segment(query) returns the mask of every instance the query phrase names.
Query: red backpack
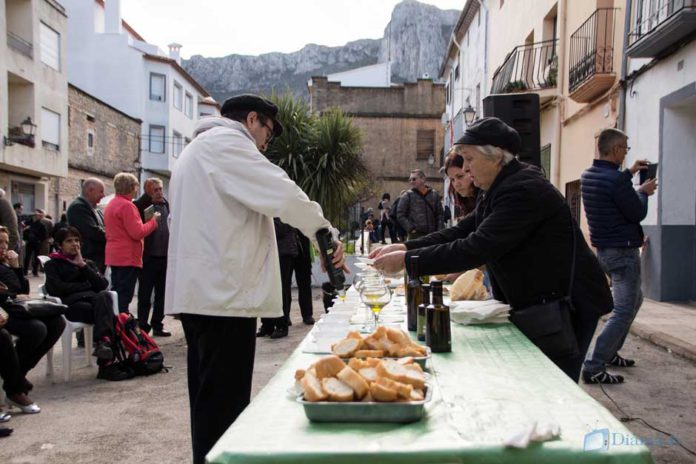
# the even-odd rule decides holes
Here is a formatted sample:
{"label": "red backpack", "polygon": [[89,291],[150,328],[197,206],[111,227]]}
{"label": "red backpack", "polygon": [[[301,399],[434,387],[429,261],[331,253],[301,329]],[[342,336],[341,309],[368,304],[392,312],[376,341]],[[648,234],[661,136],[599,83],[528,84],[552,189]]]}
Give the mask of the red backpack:
{"label": "red backpack", "polygon": [[116,356],[119,361],[125,363],[132,368],[136,375],[150,375],[158,372],[162,370],[164,366],[164,361],[163,356],[158,346],[148,334],[141,330],[137,320],[129,313],[120,313],[115,321],[116,343],[114,344],[116,349]]}

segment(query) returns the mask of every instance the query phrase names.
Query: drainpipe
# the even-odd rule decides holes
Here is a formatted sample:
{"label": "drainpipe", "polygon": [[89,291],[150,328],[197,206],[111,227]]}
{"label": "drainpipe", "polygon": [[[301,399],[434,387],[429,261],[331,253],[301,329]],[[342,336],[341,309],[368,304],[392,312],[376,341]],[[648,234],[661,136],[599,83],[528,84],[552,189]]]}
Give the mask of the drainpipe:
{"label": "drainpipe", "polygon": [[628,42],[628,36],[629,32],[632,6],[632,0],[626,0],[625,10],[625,19],[623,37],[622,56],[620,76],[620,83],[619,106],[617,120],[618,129],[623,131],[625,127],[626,88],[626,84],[625,80],[628,72],[628,58],[627,54]]}
{"label": "drainpipe", "polygon": [[560,22],[559,20],[558,74],[558,96],[559,100],[558,111],[558,123],[554,141],[556,148],[553,152],[554,156],[553,182],[559,190],[563,191],[560,184],[561,180],[561,148],[563,123],[565,115],[565,98],[564,94],[565,84],[566,41],[566,12],[567,0],[560,0],[559,4]]}
{"label": "drainpipe", "polygon": [[[482,98],[486,97],[488,93],[487,70],[488,47],[489,31],[489,11],[483,0],[478,0],[480,7],[485,11],[484,32],[484,42],[483,65],[483,81],[482,79],[483,93]],[[479,115],[482,115],[482,108],[477,108]],[[479,105],[480,101],[476,103]]]}

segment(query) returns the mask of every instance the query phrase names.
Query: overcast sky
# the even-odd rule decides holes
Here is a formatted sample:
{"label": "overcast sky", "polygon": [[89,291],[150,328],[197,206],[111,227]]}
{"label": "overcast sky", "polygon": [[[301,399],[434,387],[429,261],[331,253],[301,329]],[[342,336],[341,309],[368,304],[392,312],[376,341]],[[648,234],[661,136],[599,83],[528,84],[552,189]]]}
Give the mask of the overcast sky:
{"label": "overcast sky", "polygon": [[[367,38],[381,38],[394,6],[401,0],[194,0],[122,0],[122,17],[148,42],[159,46],[166,51],[168,43],[177,42],[183,45],[181,52],[184,59],[196,54],[213,57],[235,54],[256,55],[271,52],[294,52],[309,43],[331,46],[339,46],[353,40]],[[440,8],[462,10],[466,0],[423,0],[422,3],[434,5]]]}

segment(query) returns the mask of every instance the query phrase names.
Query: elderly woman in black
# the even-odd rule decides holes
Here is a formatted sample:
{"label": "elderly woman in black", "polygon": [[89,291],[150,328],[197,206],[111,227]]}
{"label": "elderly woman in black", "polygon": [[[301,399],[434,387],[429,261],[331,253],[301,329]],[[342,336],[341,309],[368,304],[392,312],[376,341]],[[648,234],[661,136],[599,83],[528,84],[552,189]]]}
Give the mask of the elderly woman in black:
{"label": "elderly woman in black", "polygon": [[[18,337],[15,347],[16,359],[12,359],[11,368],[5,381],[4,387],[9,403],[21,409],[25,413],[38,413],[41,409],[27,396],[34,386],[26,378],[27,374],[59,339],[65,327],[65,320],[59,315],[40,318],[25,319],[10,315],[3,322],[2,343],[5,347],[2,353],[12,353],[6,346],[10,339],[9,334]],[[17,253],[9,249],[9,237],[8,230],[0,225],[0,280],[6,287],[0,295],[0,305],[6,308],[10,312],[10,299],[28,299],[29,284],[19,264]]]}
{"label": "elderly woman in black", "polygon": [[61,298],[62,303],[68,306],[65,316],[69,321],[94,324],[95,349],[93,354],[97,357],[98,371],[97,378],[115,381],[129,379],[129,373],[123,370],[119,363],[114,361],[115,356],[112,347],[114,340],[114,314],[111,296],[108,292],[108,282],[100,273],[95,263],[84,258],[81,253],[81,235],[75,227],[70,226],[57,232],[55,238],[56,252],[50,254],[50,259],[44,266],[46,274],[46,290],[49,295]]}
{"label": "elderly woman in black", "polygon": [[[521,148],[521,139],[516,131],[497,118],[484,118],[471,125],[457,144],[456,152],[464,158],[463,166],[481,192],[474,212],[453,227],[401,244],[387,246],[372,253],[376,268],[389,273],[399,271],[415,255],[419,256],[419,270],[425,275],[459,272],[485,265],[490,274],[494,297],[509,304],[512,309],[510,318],[556,365],[575,381],[579,379],[581,366],[600,316],[611,311],[613,304],[607,281],[596,258],[587,245],[562,195],[544,177],[538,168],[518,161],[514,156]],[[571,309],[561,302],[568,294],[572,277]],[[584,381],[609,383],[610,379],[594,376]]]}

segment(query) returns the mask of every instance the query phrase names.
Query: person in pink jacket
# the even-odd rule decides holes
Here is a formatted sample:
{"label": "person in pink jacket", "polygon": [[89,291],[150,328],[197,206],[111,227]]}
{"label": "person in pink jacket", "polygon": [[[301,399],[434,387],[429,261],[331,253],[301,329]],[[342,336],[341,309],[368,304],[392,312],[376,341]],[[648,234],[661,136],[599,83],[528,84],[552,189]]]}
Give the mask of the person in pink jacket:
{"label": "person in pink jacket", "polygon": [[132,300],[139,271],[142,267],[143,239],[154,231],[157,227],[160,214],[156,213],[144,225],[136,206],[132,201],[138,191],[139,185],[138,179],[131,173],[118,173],[114,179],[115,195],[105,209],[104,216],[106,240],[105,259],[105,264],[111,267],[111,288],[118,293],[118,306],[120,312],[128,312],[129,305]]}

